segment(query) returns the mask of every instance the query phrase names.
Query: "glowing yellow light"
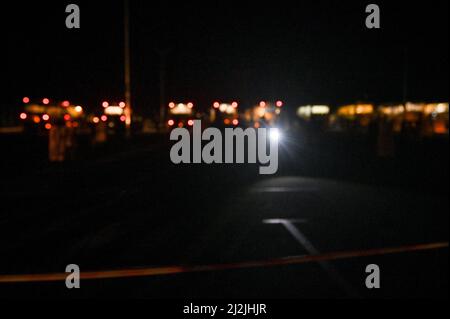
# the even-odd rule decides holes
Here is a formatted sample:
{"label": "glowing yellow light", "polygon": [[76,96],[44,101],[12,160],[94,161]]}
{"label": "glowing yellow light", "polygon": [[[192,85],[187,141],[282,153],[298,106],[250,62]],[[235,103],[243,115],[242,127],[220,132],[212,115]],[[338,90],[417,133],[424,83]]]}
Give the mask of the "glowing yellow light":
{"label": "glowing yellow light", "polygon": [[354,116],[355,114],[355,106],[353,105],[346,105],[348,106],[343,106],[338,109],[338,115],[343,116]]}
{"label": "glowing yellow light", "polygon": [[436,112],[441,114],[444,113],[449,113],[449,103],[439,103],[436,107]]}
{"label": "glowing yellow light", "polygon": [[263,118],[266,112],[266,111],[264,107],[258,107],[256,110],[256,112],[257,116]]}
{"label": "glowing yellow light", "polygon": [[103,110],[106,115],[114,115],[119,116],[124,114],[124,109],[119,106],[109,106]]}
{"label": "glowing yellow light", "polygon": [[380,112],[385,115],[393,115],[393,116],[402,114],[403,112],[404,114],[404,106],[402,105],[381,105],[379,109]]}
{"label": "glowing yellow light", "polygon": [[361,104],[356,106],[356,114],[361,114],[359,115],[368,114],[372,114],[373,112],[373,105],[367,104]]}
{"label": "glowing yellow light", "polygon": [[331,109],[327,106],[323,105],[314,105],[311,110],[312,114],[320,115],[324,115],[329,114],[330,110]]}
{"label": "glowing yellow light", "polygon": [[193,109],[188,107],[186,104],[180,103],[175,106],[175,107],[170,109],[170,114],[179,115],[190,115],[193,113]]}
{"label": "glowing yellow light", "polygon": [[408,102],[406,105],[406,111],[409,112],[424,112],[425,110],[425,105],[423,104],[417,104]]}
{"label": "glowing yellow light", "polygon": [[307,105],[305,106],[300,106],[297,110],[297,115],[302,118],[308,119],[313,115],[326,115],[330,113],[330,107],[326,105]]}
{"label": "glowing yellow light", "polygon": [[228,114],[235,114],[237,113],[237,109],[230,105],[229,105],[226,110],[225,112]]}
{"label": "glowing yellow light", "polygon": [[300,117],[305,118],[309,118],[311,114],[311,106],[307,105],[309,106],[302,106],[297,109],[297,115]]}
{"label": "glowing yellow light", "polygon": [[228,107],[228,105],[226,104],[221,104],[219,108],[220,111],[222,112],[226,112],[226,111]]}
{"label": "glowing yellow light", "polygon": [[373,114],[374,108],[372,104],[358,104],[354,105],[349,105],[343,106],[338,109],[338,115],[345,117],[352,117],[356,115],[368,115]]}

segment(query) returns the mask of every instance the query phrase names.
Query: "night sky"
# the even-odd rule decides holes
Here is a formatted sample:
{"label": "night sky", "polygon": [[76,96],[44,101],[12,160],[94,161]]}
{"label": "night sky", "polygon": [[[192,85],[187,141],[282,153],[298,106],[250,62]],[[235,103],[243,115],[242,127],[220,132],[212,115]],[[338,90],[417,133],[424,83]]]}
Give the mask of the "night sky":
{"label": "night sky", "polygon": [[[289,106],[311,103],[345,103],[359,100],[380,101],[401,101],[406,47],[407,53],[409,100],[448,100],[448,1],[373,1],[381,6],[382,30],[369,30],[365,28],[365,6],[372,2],[356,1],[272,1],[270,5],[260,1],[183,2],[167,1],[161,4],[146,0],[130,0],[133,102],[136,112],[147,114],[157,111],[159,102],[159,49],[167,50],[167,99],[177,101],[194,101],[200,106],[209,106],[214,100],[239,100],[243,106],[255,103],[262,99],[281,99]],[[2,8],[2,31],[6,52],[6,88],[2,107],[13,107],[24,96],[40,98],[67,99],[91,108],[99,106],[102,100],[123,100],[123,5],[121,1],[72,1],[81,7],[81,30],[65,29],[65,7],[70,1],[34,1],[29,3],[17,2]]]}

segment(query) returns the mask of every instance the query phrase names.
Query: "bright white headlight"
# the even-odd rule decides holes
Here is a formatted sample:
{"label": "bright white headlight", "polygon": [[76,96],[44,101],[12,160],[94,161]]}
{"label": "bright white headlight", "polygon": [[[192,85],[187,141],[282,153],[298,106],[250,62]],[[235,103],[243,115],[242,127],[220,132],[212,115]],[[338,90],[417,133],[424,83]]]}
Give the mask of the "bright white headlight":
{"label": "bright white headlight", "polygon": [[269,131],[269,137],[271,141],[275,142],[279,142],[281,138],[281,134],[278,128],[271,128]]}

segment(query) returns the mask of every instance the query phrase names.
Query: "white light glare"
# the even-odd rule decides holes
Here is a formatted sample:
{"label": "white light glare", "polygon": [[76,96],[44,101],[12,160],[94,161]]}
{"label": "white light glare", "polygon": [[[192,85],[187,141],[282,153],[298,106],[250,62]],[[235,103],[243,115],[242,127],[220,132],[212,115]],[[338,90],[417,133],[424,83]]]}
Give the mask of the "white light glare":
{"label": "white light glare", "polygon": [[281,134],[278,128],[271,128],[269,131],[269,139],[274,142],[279,142],[281,138]]}

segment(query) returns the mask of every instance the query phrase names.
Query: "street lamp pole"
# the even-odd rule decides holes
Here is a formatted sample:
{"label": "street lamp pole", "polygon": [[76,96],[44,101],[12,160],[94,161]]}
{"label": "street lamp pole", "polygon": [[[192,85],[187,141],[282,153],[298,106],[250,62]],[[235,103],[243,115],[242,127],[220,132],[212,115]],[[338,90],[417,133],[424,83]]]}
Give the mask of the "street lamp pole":
{"label": "street lamp pole", "polygon": [[124,0],[124,72],[125,94],[125,99],[126,105],[125,109],[126,123],[126,133],[128,137],[131,135],[131,118],[132,114],[131,97],[131,75],[130,52],[130,28],[129,5],[129,0]]}

